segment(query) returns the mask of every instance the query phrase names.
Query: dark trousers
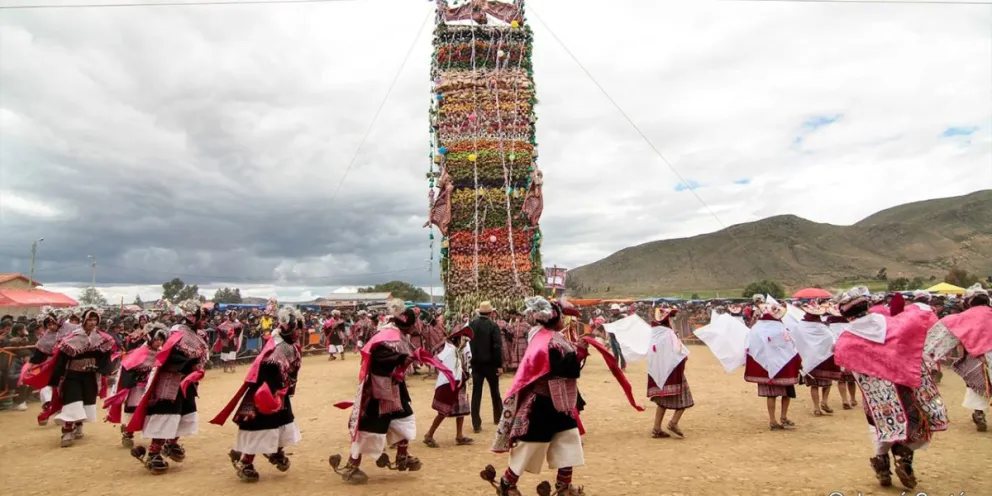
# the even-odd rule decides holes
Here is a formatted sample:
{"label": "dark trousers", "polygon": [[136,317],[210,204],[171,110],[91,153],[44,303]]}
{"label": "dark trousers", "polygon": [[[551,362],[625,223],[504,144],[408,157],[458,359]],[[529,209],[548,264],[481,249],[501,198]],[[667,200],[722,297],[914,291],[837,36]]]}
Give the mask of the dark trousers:
{"label": "dark trousers", "polygon": [[626,362],[624,357],[620,346],[614,334],[610,333],[609,336],[609,343],[612,351],[615,357],[618,361],[621,369],[626,369]]}
{"label": "dark trousers", "polygon": [[484,381],[488,382],[493,409],[494,424],[498,424],[502,414],[502,401],[499,386],[499,379],[496,365],[473,365],[472,375],[473,387],[471,406],[472,412],[471,412],[473,428],[480,429],[482,425],[482,421],[480,411]]}

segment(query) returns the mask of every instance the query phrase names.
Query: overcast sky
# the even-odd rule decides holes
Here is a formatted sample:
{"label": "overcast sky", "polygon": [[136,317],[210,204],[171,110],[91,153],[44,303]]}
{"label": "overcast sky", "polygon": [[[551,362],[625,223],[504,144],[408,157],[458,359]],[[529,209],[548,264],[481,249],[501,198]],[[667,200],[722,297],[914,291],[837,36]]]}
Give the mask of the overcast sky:
{"label": "overcast sky", "polygon": [[[0,271],[28,272],[31,241],[40,237],[36,277],[56,289],[90,282],[89,254],[98,260],[98,286],[114,285],[108,296],[158,297],[160,283],[174,276],[212,288],[221,282],[250,288],[260,296],[320,295],[339,287],[402,279],[428,287],[427,172],[432,1],[358,0],[324,4],[24,10],[0,10]],[[992,187],[992,6],[769,3],[765,2],[529,0],[528,22],[534,27],[540,164],[545,173],[544,262],[569,267],[586,264],[632,244],[715,231],[724,226],[788,212],[821,222],[849,224],[887,206]],[[345,172],[412,43],[412,52],[352,168]],[[683,184],[624,116],[624,112],[685,179]]]}

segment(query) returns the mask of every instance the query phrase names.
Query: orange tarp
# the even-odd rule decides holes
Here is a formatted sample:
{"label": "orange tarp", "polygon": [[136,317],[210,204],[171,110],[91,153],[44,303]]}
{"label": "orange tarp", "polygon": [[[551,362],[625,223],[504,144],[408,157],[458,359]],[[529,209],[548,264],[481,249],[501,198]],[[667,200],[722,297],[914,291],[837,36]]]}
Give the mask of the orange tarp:
{"label": "orange tarp", "polygon": [[584,307],[593,306],[598,304],[603,301],[599,299],[578,299],[566,298],[567,301],[573,305],[579,307]]}
{"label": "orange tarp", "polygon": [[49,306],[62,308],[78,306],[78,302],[67,296],[62,294],[39,289],[0,289],[0,307],[36,307]]}

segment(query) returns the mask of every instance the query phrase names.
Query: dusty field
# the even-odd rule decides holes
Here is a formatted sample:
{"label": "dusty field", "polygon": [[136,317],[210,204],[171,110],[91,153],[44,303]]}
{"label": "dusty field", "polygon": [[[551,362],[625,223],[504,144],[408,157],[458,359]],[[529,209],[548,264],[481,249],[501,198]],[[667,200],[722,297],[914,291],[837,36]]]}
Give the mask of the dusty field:
{"label": "dusty field", "polygon": [[[585,486],[589,495],[704,494],[738,495],[847,494],[901,494],[899,489],[882,490],[877,485],[867,460],[872,450],[861,408],[843,412],[835,390],[831,403],[836,412],[832,417],[813,418],[808,390],[800,386],[790,417],[799,425],[791,432],[768,432],[763,399],[757,398],[755,386],[744,383],[741,372],[726,376],[707,349],[694,346],[687,372],[697,405],[686,413],[681,426],[687,439],[650,439],[653,409],[639,414],[629,407],[602,362],[591,360],[579,385],[588,404],[583,420],[589,431],[585,439],[587,466],[577,470],[575,482]],[[325,357],[306,358],[295,402],[303,443],[292,451],[293,469],[282,475],[260,457],[261,483],[249,486],[238,481],[226,457],[237,431],[230,423],[221,428],[206,423],[234,393],[242,376],[211,371],[202,384],[200,435],[183,440],[189,456],[185,464],[162,477],[151,476],[120,446],[117,428],[105,423],[88,426],[87,437],[68,450],[58,448],[58,428],[35,426],[36,403],[29,412],[0,413],[0,487],[18,496],[68,493],[82,495],[138,494],[211,495],[313,494],[386,495],[428,494],[440,496],[489,495],[493,493],[477,474],[488,462],[503,470],[506,458],[487,451],[494,428],[488,424],[474,446],[454,447],[454,422],[448,421],[437,434],[441,449],[432,450],[416,442],[411,451],[425,462],[424,471],[404,474],[378,469],[369,460],[364,465],[372,480],[364,487],[345,486],[326,464],[329,454],[348,452],[347,413],[332,406],[336,401],[352,398],[358,359],[350,355],[348,361],[327,362]],[[952,430],[939,434],[931,449],[917,454],[918,492],[934,495],[992,495],[988,466],[992,456],[992,433],[978,434],[962,406],[963,382],[950,372],[941,387],[952,418]],[[429,408],[433,384],[415,376],[410,382],[421,437],[428,427],[434,412]],[[540,480],[555,476],[548,470],[539,477],[527,474],[520,483],[525,495],[533,495]],[[645,393],[644,363],[629,370],[638,397]],[[502,385],[504,392],[511,378],[505,376]],[[490,411],[485,399],[482,411]]]}

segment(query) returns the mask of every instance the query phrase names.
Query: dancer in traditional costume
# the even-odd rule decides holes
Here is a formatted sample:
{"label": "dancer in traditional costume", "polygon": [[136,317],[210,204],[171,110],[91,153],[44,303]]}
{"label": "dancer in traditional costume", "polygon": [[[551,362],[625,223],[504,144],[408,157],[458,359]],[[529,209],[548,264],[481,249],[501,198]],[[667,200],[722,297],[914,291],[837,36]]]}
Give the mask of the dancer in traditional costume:
{"label": "dancer in traditional costume", "polygon": [[743,324],[747,325],[747,321],[744,314],[744,308],[739,304],[731,304],[726,307],[727,314],[734,318],[739,320]]}
{"label": "dancer in traditional costume", "polygon": [[671,327],[671,318],[677,314],[678,309],[656,307],[652,324],[650,347],[648,351],[648,367],[647,396],[657,405],[652,435],[655,439],[672,437],[661,428],[667,410],[674,410],[672,420],[667,424],[667,429],[679,437],[685,437],[678,424],[686,410],[695,405],[685,373],[685,368],[689,352]]}
{"label": "dancer in traditional costume", "polygon": [[[32,355],[29,360],[29,369],[39,369],[46,363],[48,367],[54,365],[53,355],[58,341],[67,334],[67,332],[60,336],[60,323],[58,317],[49,309],[42,309],[46,310],[40,315],[41,323],[41,332]],[[49,408],[52,397],[52,387],[45,382],[42,386],[37,388],[41,402],[41,413],[38,418],[38,423],[42,426],[47,425],[48,416],[42,416]],[[27,374],[22,374],[22,381],[28,386]]]}
{"label": "dancer in traditional costume", "polygon": [[96,309],[88,309],[82,315],[82,326],[75,328],[56,344],[55,361],[49,382],[54,391],[52,407],[58,406],[58,413],[54,418],[56,423],[61,425],[61,447],[70,447],[74,440],[83,438],[83,423],[97,421],[96,402],[101,386],[101,375],[108,375],[112,372],[111,351],[114,345],[113,338],[98,330],[100,315]]}
{"label": "dancer in traditional costume", "polygon": [[931,305],[932,295],[928,292],[924,290],[915,290],[912,295],[912,305],[924,311],[936,313],[934,309]]}
{"label": "dancer in traditional costume", "polygon": [[631,405],[643,412],[633,397],[630,386],[611,352],[590,337],[584,337],[578,345],[571,344],[558,332],[562,329],[565,312],[578,318],[579,312],[566,304],[552,303],[542,297],[535,296],[525,299],[525,317],[538,325],[531,330],[528,349],[503,404],[503,413],[492,448],[493,452],[510,454],[508,467],[498,481],[496,469],[490,464],[480,475],[494,487],[499,496],[520,496],[516,483],[524,471],[539,474],[545,461],[551,469],[557,469],[557,478],[554,488],[546,481],[538,485],[538,493],[544,496],[552,494],[567,496],[583,495],[584,491],[572,484],[573,469],[585,464],[577,412],[577,382],[590,345],[596,348],[604,357],[610,370],[621,385]]}
{"label": "dancer in traditional costume", "polygon": [[875,451],[870,463],[881,486],[892,485],[889,452],[895,457],[895,472],[905,488],[912,489],[918,484],[912,465],[915,451],[926,448],[934,432],[947,430],[948,420],[946,409],[930,373],[929,353],[941,354],[941,344],[951,341],[937,332],[927,333],[938,320],[934,314],[910,305],[903,312],[900,305],[890,305],[892,317],[869,313],[868,288],[858,287],[841,294],[837,299],[841,312],[850,322],[838,338],[835,348],[835,360],[838,365],[852,371],[863,393],[865,411]]}
{"label": "dancer in traditional costume", "polygon": [[803,382],[810,390],[814,416],[820,417],[826,414],[832,414],[834,410],[828,405],[832,382],[841,378],[842,372],[833,359],[833,352],[835,337],[828,325],[822,320],[827,308],[817,303],[811,302],[800,307],[803,312],[803,320],[793,323],[795,328],[789,328],[802,361],[801,373]]}
{"label": "dancer in traditional costume", "polygon": [[369,317],[367,310],[359,310],[357,313],[358,319],[353,326],[353,335],[356,342],[356,345],[359,351],[375,332],[376,325]]}
{"label": "dancer in traditional costume", "polygon": [[964,355],[953,362],[952,367],[964,380],[966,388],[962,406],[972,411],[972,419],[978,432],[986,432],[988,428],[987,414],[989,410],[992,393],[992,313],[989,293],[978,283],[965,290],[963,301],[964,311],[944,317],[931,329],[926,352],[932,353],[935,360],[941,360],[952,350],[959,346],[964,348]]}
{"label": "dancer in traditional costume", "polygon": [[511,348],[511,361],[513,365],[512,370],[516,370],[521,362],[526,352],[528,345],[528,335],[531,327],[527,322],[518,312],[514,311],[510,319],[510,330],[513,337]]}
{"label": "dancer in traditional costume", "polygon": [[[857,397],[857,388],[853,373],[842,368],[844,367],[838,367],[841,371],[839,379],[836,380],[837,388],[842,400],[842,408],[846,411],[858,406]],[[836,303],[832,301],[825,305],[826,313],[825,311],[824,320],[834,337],[835,342],[848,323],[847,319],[843,317]]]}
{"label": "dancer in traditional costume", "polygon": [[139,446],[132,449],[132,455],[144,464],[146,469],[156,475],[165,473],[169,467],[166,457],[179,464],[185,460],[186,452],[179,442],[179,438],[196,434],[198,429],[197,402],[198,384],[204,375],[204,367],[209,359],[210,348],[197,332],[202,316],[202,309],[199,301],[187,300],[176,305],[176,311],[181,313],[182,323],[173,326],[166,342],[156,354],[154,365],[146,390],[126,427],[127,432],[142,432],[142,437],[152,441],[147,449]]}
{"label": "dancer in traditional costume", "polygon": [[115,424],[121,424],[122,447],[134,448],[134,433],[127,431],[126,427],[145,392],[149,375],[155,363],[156,355],[168,338],[169,330],[162,324],[149,324],[147,330],[143,335],[147,337],[146,343],[129,351],[122,360],[116,393],[104,401],[104,408],[109,410],[105,421]]}
{"label": "dancer in traditional costume", "polygon": [[434,435],[445,418],[452,417],[456,418],[456,445],[460,446],[473,444],[474,440],[465,436],[463,431],[465,418],[471,411],[468,394],[467,381],[471,376],[471,349],[469,344],[473,336],[471,328],[464,327],[447,338],[442,351],[437,355],[437,359],[451,371],[456,382],[454,391],[445,375],[439,375],[435,387],[432,407],[437,413],[431,426],[424,438],[423,443],[430,448],[439,448],[438,443],[434,440]]}
{"label": "dancer in traditional costume", "polygon": [[233,310],[229,310],[226,314],[226,320],[217,327],[218,334],[213,351],[220,353],[220,359],[223,364],[223,372],[236,373],[236,364],[237,354],[240,348],[243,326],[237,319],[237,313]]}
{"label": "dancer in traditional costume", "polygon": [[[414,348],[407,337],[417,324],[415,311],[405,307],[403,300],[392,300],[386,304],[392,316],[390,323],[381,328],[362,350],[362,363],[359,375],[359,385],[354,402],[342,402],[335,405],[339,408],[352,410],[349,421],[352,442],[347,464],[341,469],[342,456],[332,455],[329,460],[331,467],[349,484],[365,484],[369,478],[359,467],[364,456],[375,458],[378,467],[401,471],[418,471],[423,466],[419,459],[409,454],[409,442],[416,439],[416,422],[405,379],[408,368],[414,361],[433,366],[446,375],[454,391],[457,383],[451,371],[420,348]],[[387,445],[396,445],[396,461],[392,462],[384,451]]]}
{"label": "dancer in traditional costume", "polygon": [[283,306],[277,313],[277,327],[249,370],[241,387],[224,408],[210,423],[222,426],[233,412],[233,421],[239,428],[234,449],[229,452],[229,457],[240,480],[250,483],[259,481],[259,474],[254,465],[255,456],[261,454],[282,473],[290,469],[290,461],[283,448],[297,445],[301,437],[296,425],[291,399],[294,394],[301,362],[301,356],[298,338],[306,330],[303,314],[291,306]]}
{"label": "dancer in traditional costume", "polygon": [[[776,304],[766,304],[759,307],[760,315],[748,334],[745,373],[745,381],[758,384],[758,396],[766,398],[770,430],[780,430],[796,426],[788,417],[788,410],[791,399],[796,398],[795,386],[798,382],[801,360],[794,344],[781,320],[786,315],[786,308]],[[781,398],[781,417],[776,421],[776,398]]]}
{"label": "dancer in traditional costume", "polygon": [[332,361],[337,359],[336,354],[340,354],[343,361],[345,358],[344,337],[345,327],[345,323],[338,310],[334,310],[331,319],[325,322],[323,328],[328,347],[328,360]]}

